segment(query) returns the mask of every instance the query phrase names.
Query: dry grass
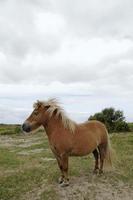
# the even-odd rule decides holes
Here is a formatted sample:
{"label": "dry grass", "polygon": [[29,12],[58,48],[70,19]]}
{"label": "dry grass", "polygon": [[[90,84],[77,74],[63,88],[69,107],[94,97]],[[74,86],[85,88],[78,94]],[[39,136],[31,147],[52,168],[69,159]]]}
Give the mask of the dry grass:
{"label": "dry grass", "polygon": [[[59,172],[56,162],[50,150],[47,138],[43,132],[40,131],[33,134],[25,136],[21,134],[4,135],[0,136],[0,200],[24,200],[26,199],[31,200],[35,200],[69,199],[78,199],[101,200],[105,199],[107,200],[114,199],[112,200],[119,199],[123,200],[126,199],[132,199],[133,175],[133,167],[132,163],[133,157],[133,133],[113,134],[111,136],[112,145],[116,152],[117,157],[114,161],[114,170],[110,172],[105,172],[104,176],[96,176],[92,175],[92,170],[94,162],[91,155],[84,157],[76,157],[70,158],[70,164],[69,162],[70,169],[69,173],[71,178],[70,181],[71,186],[67,188],[60,188],[57,183]],[[8,130],[10,129],[8,126]]]}

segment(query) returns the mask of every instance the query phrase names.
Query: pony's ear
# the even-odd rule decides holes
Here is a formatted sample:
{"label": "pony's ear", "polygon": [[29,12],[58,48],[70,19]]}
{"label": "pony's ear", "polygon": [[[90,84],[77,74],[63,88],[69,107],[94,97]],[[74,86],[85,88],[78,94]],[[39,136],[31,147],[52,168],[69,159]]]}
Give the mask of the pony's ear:
{"label": "pony's ear", "polygon": [[47,105],[44,107],[46,110],[50,108],[50,105]]}
{"label": "pony's ear", "polygon": [[37,106],[40,107],[42,106],[42,102],[38,100],[37,101]]}
{"label": "pony's ear", "polygon": [[38,100],[33,104],[33,108],[39,109],[37,108],[41,107],[42,103],[42,102]]}
{"label": "pony's ear", "polygon": [[55,116],[57,113],[58,109],[56,108],[53,113]]}

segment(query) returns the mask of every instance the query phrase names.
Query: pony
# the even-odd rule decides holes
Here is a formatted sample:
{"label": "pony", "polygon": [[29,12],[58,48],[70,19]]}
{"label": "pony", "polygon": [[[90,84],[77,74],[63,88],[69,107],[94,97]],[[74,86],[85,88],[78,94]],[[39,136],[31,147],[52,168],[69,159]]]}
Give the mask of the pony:
{"label": "pony", "polygon": [[36,129],[42,125],[44,128],[48,137],[49,144],[52,151],[56,159],[61,172],[61,176],[59,179],[59,183],[63,186],[69,186],[68,169],[68,160],[69,156],[84,156],[88,154],[93,153],[95,160],[95,164],[93,172],[101,174],[103,173],[103,167],[106,160],[110,166],[112,165],[111,156],[111,149],[110,142],[107,130],[104,124],[100,122],[95,120],[87,121],[83,123],[77,123],[72,120],[67,116],[65,112],[56,99],[50,99],[46,101],[38,101],[33,105],[34,109],[30,115],[25,121],[22,126],[22,130],[26,132],[32,131]]}

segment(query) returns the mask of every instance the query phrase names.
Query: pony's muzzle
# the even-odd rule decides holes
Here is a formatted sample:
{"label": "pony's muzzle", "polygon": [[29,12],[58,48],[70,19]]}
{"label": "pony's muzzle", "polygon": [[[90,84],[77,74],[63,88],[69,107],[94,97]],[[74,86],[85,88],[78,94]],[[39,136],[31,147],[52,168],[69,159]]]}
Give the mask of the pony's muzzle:
{"label": "pony's muzzle", "polygon": [[31,129],[30,125],[26,122],[22,125],[22,130],[26,132],[30,132],[31,130]]}

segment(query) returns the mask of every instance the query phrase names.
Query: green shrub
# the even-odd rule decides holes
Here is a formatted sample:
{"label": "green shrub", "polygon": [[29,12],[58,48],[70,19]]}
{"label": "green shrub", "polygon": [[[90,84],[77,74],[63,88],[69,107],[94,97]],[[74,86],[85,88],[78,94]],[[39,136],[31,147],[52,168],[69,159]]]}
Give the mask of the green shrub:
{"label": "green shrub", "polygon": [[21,133],[21,126],[16,126],[14,130],[14,133],[17,134]]}
{"label": "green shrub", "polygon": [[119,121],[115,123],[115,131],[118,132],[129,131],[129,127],[127,123],[124,121]]}
{"label": "green shrub", "polygon": [[131,123],[128,123],[129,128],[132,133],[133,131],[133,123],[129,122]]}
{"label": "green shrub", "polygon": [[90,116],[88,120],[97,120],[103,122],[106,126],[109,132],[119,132],[130,131],[128,124],[125,120],[125,118],[123,112],[124,111],[116,110],[113,108],[105,108],[105,109],[98,113],[96,113],[92,116]]}

